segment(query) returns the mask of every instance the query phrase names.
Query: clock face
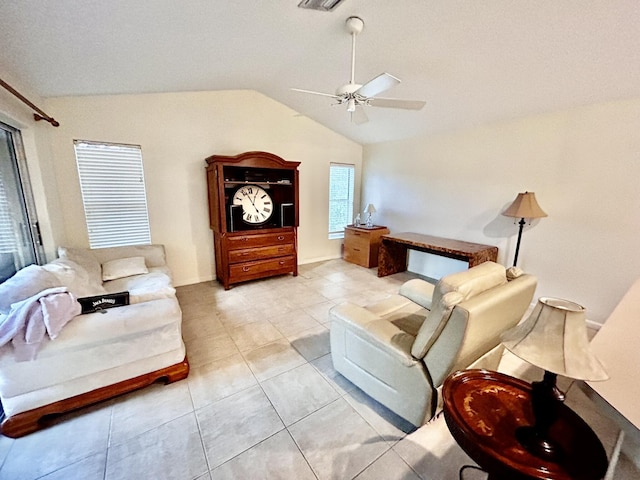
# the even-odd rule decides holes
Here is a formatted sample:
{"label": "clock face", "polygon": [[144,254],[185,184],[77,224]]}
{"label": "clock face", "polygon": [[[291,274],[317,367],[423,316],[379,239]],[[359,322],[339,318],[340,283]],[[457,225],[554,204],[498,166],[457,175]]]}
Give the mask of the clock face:
{"label": "clock face", "polygon": [[264,189],[256,185],[245,185],[237,190],[233,196],[233,205],[242,205],[243,209],[242,218],[244,222],[251,224],[260,224],[266,222],[273,215],[273,206],[271,197]]}

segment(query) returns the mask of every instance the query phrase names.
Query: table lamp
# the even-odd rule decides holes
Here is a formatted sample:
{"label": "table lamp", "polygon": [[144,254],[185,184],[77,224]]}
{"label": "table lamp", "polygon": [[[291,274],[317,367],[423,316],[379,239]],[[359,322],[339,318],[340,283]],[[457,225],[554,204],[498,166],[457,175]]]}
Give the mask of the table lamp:
{"label": "table lamp", "polygon": [[369,227],[373,227],[372,216],[372,214],[376,212],[374,205],[370,203],[366,208],[364,212],[368,214],[366,222],[366,226]]}
{"label": "table lamp", "polygon": [[545,370],[543,380],[532,383],[532,391],[531,398],[535,422],[532,426],[519,427],[515,433],[519,441],[530,453],[546,459],[559,459],[562,455],[561,449],[549,438],[548,431],[558,417],[558,410],[564,399],[564,395],[556,386],[557,374],[579,380],[596,381],[606,380],[608,376],[600,362],[590,351],[585,319],[585,308],[568,300],[546,297],[541,297],[528,319],[502,334],[502,342],[507,349],[520,358]]}
{"label": "table lamp", "polygon": [[519,193],[513,203],[501,214],[509,217],[520,218],[519,225],[519,229],[513,266],[516,266],[517,262],[521,239],[524,225],[525,225],[525,218],[532,219],[546,217],[547,215],[540,207],[536,200],[534,192],[526,192],[522,193]]}

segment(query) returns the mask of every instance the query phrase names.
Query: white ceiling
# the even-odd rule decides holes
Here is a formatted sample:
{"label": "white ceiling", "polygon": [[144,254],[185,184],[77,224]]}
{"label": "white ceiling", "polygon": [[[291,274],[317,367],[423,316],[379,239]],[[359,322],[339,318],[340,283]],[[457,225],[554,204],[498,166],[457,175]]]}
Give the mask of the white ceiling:
{"label": "white ceiling", "polygon": [[[0,77],[7,73],[43,97],[150,92],[242,89],[254,89],[362,144],[413,136],[425,132],[442,132],[494,121],[625,98],[640,97],[640,0],[347,0],[331,13],[298,9],[299,0],[5,0],[0,3]],[[331,106],[332,99],[290,91],[294,87],[331,93],[349,80],[351,39],[345,28],[345,19],[353,14],[362,17],[366,28],[357,38],[356,82],[363,83],[384,71],[400,78],[403,82],[381,96],[427,101],[426,107],[419,112],[369,107],[369,123],[359,126],[350,122],[345,106]]]}

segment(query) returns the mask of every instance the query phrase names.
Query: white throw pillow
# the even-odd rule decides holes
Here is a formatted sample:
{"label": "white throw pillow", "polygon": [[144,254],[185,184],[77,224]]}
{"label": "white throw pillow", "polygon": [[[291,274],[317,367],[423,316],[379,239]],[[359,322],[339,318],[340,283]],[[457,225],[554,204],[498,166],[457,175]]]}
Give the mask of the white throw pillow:
{"label": "white throw pillow", "polygon": [[58,254],[60,258],[64,258],[72,261],[82,266],[94,281],[99,282],[101,281],[101,268],[100,263],[92,253],[90,249],[66,247],[60,246],[58,249]]}
{"label": "white throw pillow", "polygon": [[142,274],[149,273],[145,263],[145,259],[142,255],[137,257],[132,257],[113,260],[106,262],[102,264],[102,277],[103,281],[107,281]]}
{"label": "white throw pillow", "polygon": [[64,258],[59,258],[43,266],[43,268],[55,275],[63,286],[66,286],[71,293],[80,298],[85,297],[98,295],[107,293],[100,280],[92,278],[84,268],[75,262]]}

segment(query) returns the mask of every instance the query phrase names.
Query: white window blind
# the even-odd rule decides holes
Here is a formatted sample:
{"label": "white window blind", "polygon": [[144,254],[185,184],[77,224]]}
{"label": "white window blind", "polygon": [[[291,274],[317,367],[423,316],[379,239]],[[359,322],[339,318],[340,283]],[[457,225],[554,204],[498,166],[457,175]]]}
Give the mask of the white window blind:
{"label": "white window blind", "polygon": [[91,249],[115,246],[151,244],[141,148],[136,145],[126,145],[83,141],[75,140],[74,144],[86,220]]}
{"label": "white window blind", "polygon": [[330,163],[330,184],[329,207],[329,239],[344,238],[344,227],[353,222],[355,177],[355,165]]}

